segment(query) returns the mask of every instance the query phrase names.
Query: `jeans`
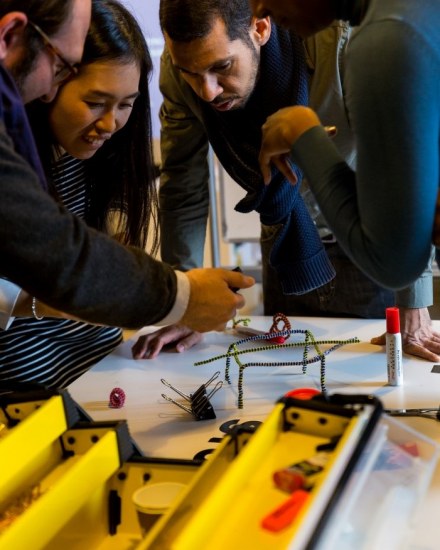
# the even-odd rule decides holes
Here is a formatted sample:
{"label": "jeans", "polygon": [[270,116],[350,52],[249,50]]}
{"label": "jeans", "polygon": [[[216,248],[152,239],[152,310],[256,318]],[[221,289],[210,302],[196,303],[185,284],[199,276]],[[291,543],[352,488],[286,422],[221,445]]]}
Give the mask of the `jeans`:
{"label": "jeans", "polygon": [[336,242],[325,244],[326,251],[336,271],[336,277],[325,285],[304,295],[283,295],[276,271],[270,266],[268,260],[273,241],[276,237],[279,226],[268,226],[262,225],[261,238],[263,277],[264,315],[273,315],[280,312],[287,315],[331,317],[385,318],[385,308],[395,305],[394,291],[382,288],[372,281],[357,268],[345,254]]}

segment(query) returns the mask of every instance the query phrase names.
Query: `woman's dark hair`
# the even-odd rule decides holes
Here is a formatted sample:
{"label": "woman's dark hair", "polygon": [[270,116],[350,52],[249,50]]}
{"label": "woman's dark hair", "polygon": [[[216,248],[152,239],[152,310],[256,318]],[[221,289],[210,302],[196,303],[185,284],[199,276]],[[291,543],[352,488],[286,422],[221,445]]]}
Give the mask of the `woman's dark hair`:
{"label": "woman's dark hair", "polygon": [[[123,243],[145,248],[149,231],[151,229],[150,252],[155,253],[158,248],[157,195],[152,147],[152,138],[149,81],[153,65],[143,33],[133,15],[116,0],[93,0],[92,5],[92,21],[86,40],[81,65],[85,66],[100,61],[135,62],[140,69],[139,94],[134,103],[132,112],[125,126],[117,132],[89,159],[84,161],[91,184],[89,189],[90,205],[87,216],[88,223],[98,229],[104,229],[109,210],[117,210],[124,214],[117,229]],[[35,101],[28,110],[45,169],[50,181],[50,166],[54,158],[54,139],[48,127],[48,114],[51,106]]]}

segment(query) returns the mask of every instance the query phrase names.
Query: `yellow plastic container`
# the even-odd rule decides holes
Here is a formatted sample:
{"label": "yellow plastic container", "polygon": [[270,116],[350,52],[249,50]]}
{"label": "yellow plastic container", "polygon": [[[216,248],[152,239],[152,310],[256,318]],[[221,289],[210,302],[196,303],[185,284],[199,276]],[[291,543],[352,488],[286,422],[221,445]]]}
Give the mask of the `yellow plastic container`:
{"label": "yellow plastic container", "polygon": [[[191,550],[198,549],[215,550],[247,548],[263,549],[303,549],[311,547],[343,549],[339,543],[343,525],[339,524],[339,532],[331,532],[331,539],[336,541],[334,546],[327,546],[320,536],[334,520],[332,514],[352,478],[364,481],[376,464],[375,460],[384,450],[384,441],[390,442],[379,403],[374,399],[362,396],[336,396],[332,401],[319,400],[303,401],[288,399],[278,404],[270,416],[236,457],[227,462],[229,444],[226,440],[200,471],[175,508],[164,516],[145,539],[139,550]],[[327,464],[311,490],[308,498],[291,524],[276,533],[262,527],[262,520],[290,497],[273,484],[273,472],[312,457],[322,445],[331,447],[335,443]],[[406,454],[401,445],[405,437],[401,432],[398,446],[405,455],[405,468],[411,472],[414,482],[407,490],[419,497],[426,488],[439,454],[439,445],[421,436],[414,440],[414,433],[405,432],[408,441],[418,441],[421,455],[416,458]],[[373,457],[364,463],[360,457]],[[351,502],[350,506],[357,507],[359,502]],[[415,497],[412,510],[418,504]],[[396,470],[385,475],[396,475]],[[356,470],[361,463],[361,472]]]}
{"label": "yellow plastic container", "polygon": [[0,441],[0,550],[12,550],[43,549],[47,550],[104,549],[132,550],[142,540],[142,532],[132,499],[133,493],[141,487],[171,482],[188,485],[201,462],[185,460],[149,459],[136,452],[125,421],[99,422],[77,419],[86,417],[85,413],[74,403],[66,392],[49,392],[44,400],[44,392],[25,392],[0,398],[0,422],[5,426]]}
{"label": "yellow plastic container", "polygon": [[[223,440],[205,462],[145,457],[136,452],[125,422],[95,422],[88,420],[64,393],[48,395],[46,401],[40,394],[33,402],[32,395],[5,398],[0,394],[0,422],[7,426],[0,437],[0,550],[42,549],[47,550],[164,550],[285,549],[350,550],[357,547],[382,547],[380,536],[388,519],[386,504],[400,505],[392,521],[399,521],[400,528],[395,530],[401,537],[426,489],[439,455],[439,445],[383,414],[380,402],[367,396],[319,396],[307,401],[287,397],[275,405],[272,413],[254,434],[240,426]],[[261,521],[290,497],[274,485],[273,472],[313,457],[322,448],[328,449],[328,459],[297,514],[288,525],[276,532],[263,528]],[[144,534],[132,496],[140,489],[172,483],[182,486],[171,508]],[[387,550],[399,549],[397,535],[391,546],[387,537]],[[385,467],[390,456],[398,461],[391,470]],[[381,500],[385,503],[377,512],[375,503]],[[369,521],[374,517],[374,541]],[[12,510],[12,520],[5,521]]]}

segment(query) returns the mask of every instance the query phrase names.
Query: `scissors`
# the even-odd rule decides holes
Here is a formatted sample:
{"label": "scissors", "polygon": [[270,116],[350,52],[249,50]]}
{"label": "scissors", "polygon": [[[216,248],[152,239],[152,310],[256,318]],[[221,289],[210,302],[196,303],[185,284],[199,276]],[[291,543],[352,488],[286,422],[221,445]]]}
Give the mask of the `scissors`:
{"label": "scissors", "polygon": [[436,408],[425,408],[393,409],[384,409],[384,412],[391,416],[400,417],[421,417],[435,420],[440,422],[440,407]]}

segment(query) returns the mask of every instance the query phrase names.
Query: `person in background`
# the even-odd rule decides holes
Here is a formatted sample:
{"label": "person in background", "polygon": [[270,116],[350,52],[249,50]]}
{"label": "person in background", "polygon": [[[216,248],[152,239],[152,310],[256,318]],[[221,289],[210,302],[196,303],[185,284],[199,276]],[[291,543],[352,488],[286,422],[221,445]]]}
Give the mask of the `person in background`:
{"label": "person in background", "polygon": [[[77,64],[81,59],[85,37],[90,23],[91,3],[87,0],[3,0],[0,5],[0,194],[0,244],[1,250],[0,273],[10,284],[0,297],[0,312],[8,317],[15,308],[27,307],[28,315],[40,316],[44,302],[53,308],[90,322],[138,329],[144,325],[181,319],[192,328],[203,331],[222,327],[244,303],[243,297],[231,289],[252,286],[253,278],[224,270],[208,269],[179,274],[169,266],[154,259],[139,249],[123,246],[110,237],[91,228],[48,195],[44,174],[22,103],[44,96],[52,101],[60,84],[77,72]],[[20,298],[21,292],[15,285],[22,287],[27,294],[22,305]]]}
{"label": "person in background", "polygon": [[[278,166],[292,182],[296,179],[287,165],[290,153],[304,171],[325,217],[344,250],[365,273],[380,284],[392,288],[400,288],[414,280],[420,275],[432,253],[432,237],[439,181],[440,89],[434,75],[440,71],[440,45],[438,38],[440,11],[436,0],[427,0],[422,4],[410,1],[404,3],[393,0],[362,0],[344,1],[316,0],[306,3],[299,0],[250,0],[255,15],[259,17],[270,15],[305,38],[330,25],[335,17],[348,21],[357,28],[348,50],[346,72],[347,108],[358,148],[358,160],[356,170],[350,168],[327,137],[315,112],[308,108],[293,108],[282,110],[270,117],[264,126],[260,162],[265,181],[269,184],[272,165]],[[414,322],[425,317],[425,313],[414,311]],[[440,352],[440,340],[436,334],[434,351]]]}
{"label": "person in background", "polygon": [[[345,51],[349,42],[350,26],[335,20],[328,29],[299,44],[295,34],[282,29],[267,17],[253,18],[247,0],[202,0],[196,3],[186,0],[161,0],[160,16],[166,44],[161,63],[160,85],[164,99],[161,110],[161,212],[162,258],[176,267],[187,269],[202,264],[209,204],[207,150],[210,142],[223,165],[235,181],[248,191],[254,174],[250,168],[247,173],[241,165],[254,166],[258,171],[259,136],[259,122],[282,106],[293,105],[299,99],[295,93],[297,82],[302,77],[307,80],[310,105],[316,108],[325,124],[337,126],[338,132],[333,141],[349,163],[355,165],[355,142],[346,112],[344,88]],[[382,288],[362,273],[345,254],[331,233],[305,182],[302,182],[302,195],[318,228],[325,250],[336,270],[336,277],[314,290],[296,295],[283,293],[281,274],[272,265],[274,245],[284,227],[279,223],[262,223],[263,292],[265,314],[272,315],[280,311],[288,315],[298,315],[383,318],[386,307],[397,304],[401,310],[405,351],[435,361],[439,360],[439,335],[432,328],[427,307],[432,304],[432,276],[429,268],[412,287],[395,294]],[[142,336],[132,349],[136,358],[155,357],[162,346],[179,336],[177,350],[182,351],[198,342],[197,335],[183,327],[175,327]],[[271,188],[280,186],[279,176],[272,172]],[[384,335],[372,340],[380,345]],[[304,75],[294,71],[303,66]]]}

